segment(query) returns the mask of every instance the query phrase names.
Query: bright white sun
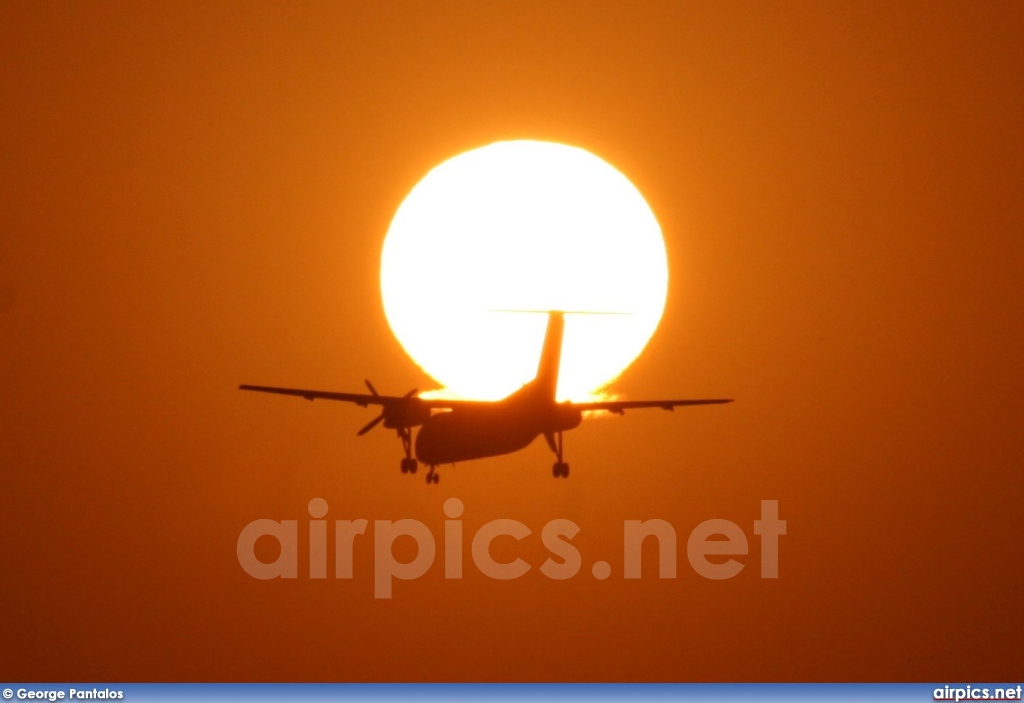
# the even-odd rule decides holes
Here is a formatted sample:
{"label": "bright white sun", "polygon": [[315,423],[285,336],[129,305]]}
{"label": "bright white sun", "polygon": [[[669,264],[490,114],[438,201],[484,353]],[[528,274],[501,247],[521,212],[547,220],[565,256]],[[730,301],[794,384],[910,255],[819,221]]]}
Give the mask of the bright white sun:
{"label": "bright white sun", "polygon": [[534,377],[546,323],[546,315],[499,312],[509,310],[553,310],[626,313],[614,315],[566,315],[558,399],[585,400],[617,377],[639,355],[659,323],[665,303],[668,274],[664,243],[657,220],[637,189],[615,168],[585,150],[560,144],[532,141],[498,142],[451,158],[430,171],[402,202],[387,233],[382,254],[381,283],[386,318],[400,343],[421,368],[450,392],[465,398],[499,399]]}

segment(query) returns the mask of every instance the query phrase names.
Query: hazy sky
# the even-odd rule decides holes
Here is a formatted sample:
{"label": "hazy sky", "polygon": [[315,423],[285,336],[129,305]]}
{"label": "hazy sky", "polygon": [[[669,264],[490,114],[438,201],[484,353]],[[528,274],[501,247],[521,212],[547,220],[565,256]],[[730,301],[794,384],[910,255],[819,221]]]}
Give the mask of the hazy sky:
{"label": "hazy sky", "polygon": [[[0,678],[28,680],[998,680],[1020,675],[1022,613],[1024,276],[1024,5],[1018,2],[786,3],[77,3],[0,3],[0,471],[0,611],[6,631]],[[665,316],[648,348],[615,388],[627,397],[735,397],[731,406],[640,412],[589,422],[565,436],[571,479],[552,480],[550,450],[540,441],[514,456],[443,468],[438,486],[399,473],[400,444],[385,431],[354,436],[373,414],[352,406],[240,393],[239,382],[359,391],[366,376],[384,393],[430,385],[389,333],[378,289],[383,234],[403,197],[431,167],[464,150],[513,137],[556,141],[587,148],[624,172],[647,198],[665,234],[671,278]],[[467,540],[464,579],[444,580],[442,504],[452,496],[463,501],[466,540],[488,520],[515,518],[534,532],[520,543],[501,537],[491,550],[498,560],[525,559],[533,568],[519,580],[493,581],[473,567]],[[438,560],[422,579],[395,584],[392,600],[373,598],[373,520],[423,521],[438,540]],[[244,573],[234,553],[241,528],[255,519],[299,520],[299,579],[259,581]],[[350,580],[308,579],[307,503],[325,498],[329,520],[368,519]],[[744,569],[731,580],[705,580],[686,561],[686,538],[699,523],[716,517],[737,523],[750,541]],[[623,579],[623,522],[653,517],[668,521],[678,534],[677,578],[659,580],[655,545],[645,543],[642,579]],[[541,575],[543,525],[559,518],[576,522],[583,569],[566,582]],[[766,499],[776,499],[789,531],[780,541],[779,580],[761,579],[753,523]],[[599,582],[589,568],[599,558],[611,564],[612,577]],[[406,537],[394,552],[407,561],[415,551]]]}

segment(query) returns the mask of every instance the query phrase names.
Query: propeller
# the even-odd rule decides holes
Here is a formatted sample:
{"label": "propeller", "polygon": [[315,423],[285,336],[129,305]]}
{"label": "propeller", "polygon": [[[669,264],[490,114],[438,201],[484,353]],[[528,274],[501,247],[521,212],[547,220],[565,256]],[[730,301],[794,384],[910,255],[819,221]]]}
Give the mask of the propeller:
{"label": "propeller", "polygon": [[[361,436],[369,432],[384,420],[387,410],[387,406],[384,406],[380,414],[368,423],[361,429],[357,432],[357,436]],[[375,397],[379,397],[379,394],[369,380],[364,381],[371,394]],[[414,388],[403,396],[402,399],[407,399],[415,396],[418,390]]]}

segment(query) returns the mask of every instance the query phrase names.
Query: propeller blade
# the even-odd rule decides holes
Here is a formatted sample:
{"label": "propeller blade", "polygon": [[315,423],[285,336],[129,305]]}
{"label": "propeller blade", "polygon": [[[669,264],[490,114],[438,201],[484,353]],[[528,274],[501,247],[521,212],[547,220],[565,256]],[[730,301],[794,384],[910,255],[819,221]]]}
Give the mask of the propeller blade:
{"label": "propeller blade", "polygon": [[380,414],[374,419],[357,432],[357,436],[361,436],[365,434],[371,430],[384,420],[384,415]]}
{"label": "propeller blade", "polygon": [[[369,432],[385,419],[385,413],[383,412],[357,432],[357,436],[361,436]],[[373,396],[378,397],[380,396],[370,381],[366,378],[365,383]],[[414,388],[405,395],[403,399],[414,397],[419,390]]]}

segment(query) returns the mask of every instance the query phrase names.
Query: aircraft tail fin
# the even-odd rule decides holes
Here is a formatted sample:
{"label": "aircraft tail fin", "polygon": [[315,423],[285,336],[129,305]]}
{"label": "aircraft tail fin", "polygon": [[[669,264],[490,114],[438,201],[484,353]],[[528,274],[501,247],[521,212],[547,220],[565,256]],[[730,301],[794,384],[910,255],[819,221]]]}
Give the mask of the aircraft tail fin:
{"label": "aircraft tail fin", "polygon": [[564,329],[564,311],[548,311],[548,322],[535,381],[540,393],[546,398],[555,399],[557,390]]}
{"label": "aircraft tail fin", "polygon": [[564,327],[564,318],[565,314],[582,315],[628,315],[633,313],[625,312],[613,312],[583,311],[505,309],[492,309],[488,312],[523,313],[543,313],[548,315],[548,322],[536,376],[531,384],[544,397],[552,400],[556,399],[562,350]]}

